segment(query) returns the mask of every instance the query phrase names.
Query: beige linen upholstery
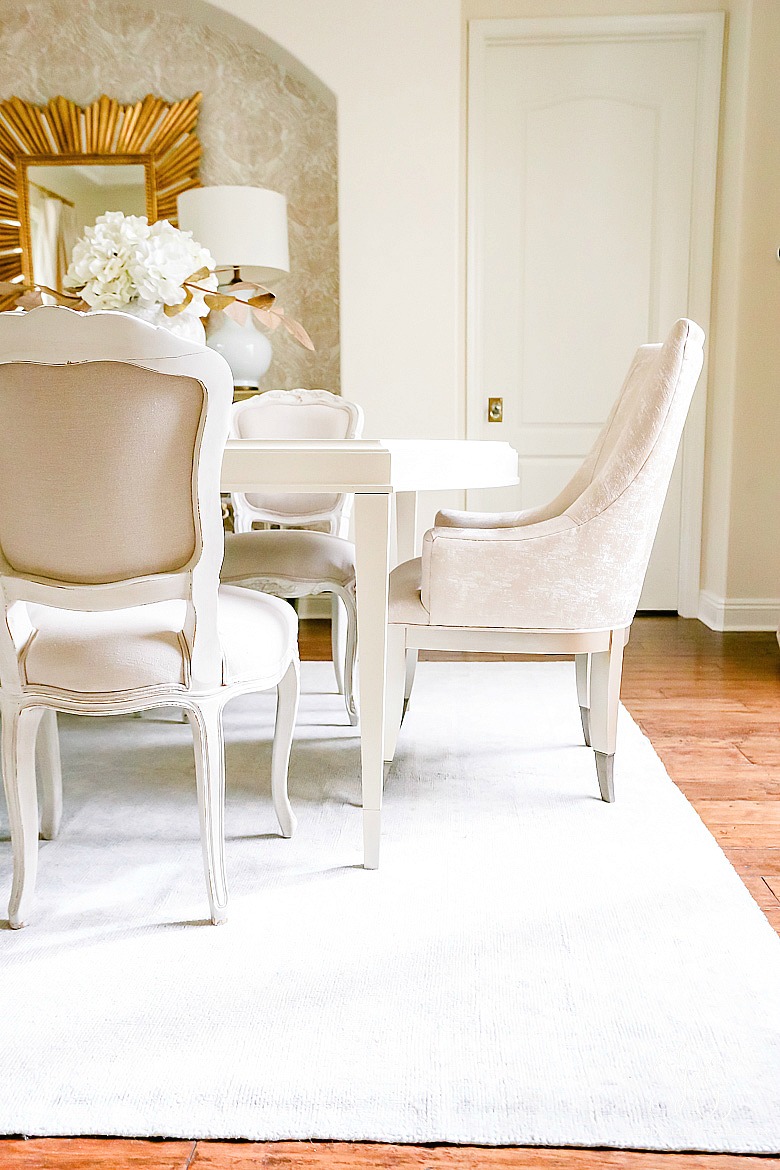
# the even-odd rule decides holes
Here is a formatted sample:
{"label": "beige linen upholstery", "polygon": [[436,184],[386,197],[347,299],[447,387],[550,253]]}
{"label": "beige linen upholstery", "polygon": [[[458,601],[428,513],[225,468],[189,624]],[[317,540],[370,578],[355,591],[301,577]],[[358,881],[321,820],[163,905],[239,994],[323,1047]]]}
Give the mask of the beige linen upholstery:
{"label": "beige linen upholstery", "polygon": [[[137,690],[162,684],[186,689],[189,681],[188,660],[185,635],[186,602],[170,601],[103,613],[83,613],[42,606],[28,607],[34,630],[19,658],[25,684],[67,690],[84,695]],[[218,594],[218,626],[223,658],[222,682],[227,686],[254,680],[258,682],[258,666],[268,678],[279,678],[287,671],[297,636],[297,616],[291,606],[273,597],[263,598],[260,605],[255,594],[248,590],[223,586]]]}
{"label": "beige linen upholstery", "polygon": [[[181,569],[191,561],[197,546],[192,504],[193,454],[203,407],[203,387],[193,378],[179,378],[115,361],[61,366],[26,363],[0,364],[0,546],[10,566],[19,573],[93,584]],[[73,457],[81,447],[89,450],[89,459]]]}
{"label": "beige linen upholstery", "polygon": [[[299,389],[268,392],[252,396],[234,406],[231,430],[232,437],[251,439],[312,439],[335,440],[359,437],[362,433],[363,413],[358,405],[328,391]],[[233,493],[236,532],[248,530],[254,522],[308,526],[325,524],[330,533],[345,536],[351,498],[344,494],[282,493]]]}
{"label": "beige linen upholstery", "polygon": [[421,598],[422,557],[418,557],[398,565],[392,572],[390,579],[390,600],[389,619],[392,624],[415,625],[430,625],[430,614],[423,604]]}
{"label": "beige linen upholstery", "polygon": [[41,727],[42,836],[57,834],[62,798],[55,712],[112,716],[167,705],[182,706],[192,726],[204,865],[212,922],[225,919],[227,899],[224,859],[224,757],[221,709],[235,694],[277,688],[278,702],[270,786],[283,836],[291,836],[295,821],[287,796],[286,777],[298,695],[297,616],[286,602],[233,586],[218,587],[224,545],[219,478],[233,395],[231,370],[220,354],[131,317],[111,312],[83,314],[47,306],[25,314],[0,314],[0,670],[3,777],[7,795],[15,867],[8,916],[13,928],[27,924],[34,898],[39,822],[35,767],[36,735]]}
{"label": "beige linen upholstery", "polygon": [[221,571],[222,582],[242,582],[265,581],[278,583],[291,590],[286,596],[306,596],[310,587],[329,582],[354,591],[355,577],[355,559],[354,544],[342,538],[321,532],[291,529],[283,530],[279,529],[225,535],[225,555]]}
{"label": "beige linen upholstery", "polygon": [[[603,797],[612,799],[611,773],[622,651],[635,612],[689,406],[703,362],[703,331],[691,321],[680,319],[663,344],[643,346],[637,351],[617,400],[592,450],[561,494],[546,506],[522,512],[486,514],[443,511],[423,539],[422,558],[402,564],[391,574],[389,608],[390,632],[396,655],[419,648],[498,649],[503,636],[509,649],[556,653],[569,648],[578,656],[578,686],[586,741],[593,739]],[[387,717],[386,735],[393,751],[395,715]],[[395,663],[396,693],[388,709],[398,702],[401,668]]]}
{"label": "beige linen upholstery", "polygon": [[[278,439],[342,439],[349,436],[353,421],[349,413],[334,407],[327,399],[312,398],[295,391],[253,396],[235,410],[233,428],[236,437],[247,438],[270,437]],[[252,509],[285,517],[287,523],[299,522],[299,518],[330,513],[339,510],[343,497],[337,494],[289,493],[264,493],[246,493],[244,499]]]}
{"label": "beige linen upholstery", "polygon": [[[295,598],[324,593],[332,594],[332,654],[337,685],[344,698],[350,725],[358,723],[354,692],[354,668],[357,639],[354,547],[347,539],[351,495],[293,493],[233,493],[235,533],[226,537],[225,558],[221,575],[223,581],[240,583],[283,597]],[[362,432],[363,415],[360,407],[326,391],[297,389],[260,394],[234,405],[231,435],[237,439],[346,439],[358,437]],[[257,522],[267,527],[259,531],[253,527]],[[268,530],[267,524],[283,526]]]}

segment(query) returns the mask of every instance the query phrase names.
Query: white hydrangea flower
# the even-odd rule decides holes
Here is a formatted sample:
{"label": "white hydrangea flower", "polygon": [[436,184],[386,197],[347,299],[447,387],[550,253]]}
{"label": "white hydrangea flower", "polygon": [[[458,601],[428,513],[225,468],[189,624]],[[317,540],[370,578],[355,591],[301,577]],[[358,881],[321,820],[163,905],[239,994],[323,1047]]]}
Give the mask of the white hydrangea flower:
{"label": "white hydrangea flower", "polygon": [[[66,286],[79,290],[83,300],[94,309],[121,309],[130,305],[142,309],[160,305],[178,305],[185,299],[184,281],[201,267],[211,270],[208,277],[197,282],[205,289],[215,291],[218,281],[214,272],[215,262],[210,253],[192,238],[192,233],[179,230],[165,220],[150,225],[146,217],[127,215],[121,212],[106,212],[97,219],[94,226],[86,229],[83,237],[76,243],[65,280]],[[195,292],[186,312],[202,317],[208,313],[203,292]]]}

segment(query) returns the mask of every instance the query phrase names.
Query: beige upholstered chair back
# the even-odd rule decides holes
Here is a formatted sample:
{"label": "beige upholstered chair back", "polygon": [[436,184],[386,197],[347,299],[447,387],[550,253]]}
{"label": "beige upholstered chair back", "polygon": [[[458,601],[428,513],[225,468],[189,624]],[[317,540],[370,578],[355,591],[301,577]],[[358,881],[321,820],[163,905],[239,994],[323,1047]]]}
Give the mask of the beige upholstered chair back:
{"label": "beige upholstered chair back", "polygon": [[8,628],[23,629],[18,612],[9,620],[10,610],[29,602],[82,611],[118,609],[178,598],[187,603],[183,633],[193,677],[214,678],[222,670],[216,624],[216,598],[224,544],[219,487],[221,460],[229,426],[232,382],[227,362],[215,352],[119,313],[81,314],[49,306],[24,314],[0,314],[0,599],[7,618],[0,631],[0,667],[5,687],[20,645],[8,645]]}
{"label": "beige upholstered chair back", "polygon": [[205,389],[196,379],[169,375],[125,363],[106,361],[68,365],[6,362],[0,368],[0,551],[15,573],[73,584],[99,584],[182,570],[190,564],[200,544],[193,477],[206,401]]}
{"label": "beige upholstered chair back", "polygon": [[[232,437],[250,439],[326,439],[337,440],[361,437],[363,424],[363,412],[359,406],[327,391],[297,389],[286,391],[273,391],[256,395],[234,406],[231,433]],[[259,521],[291,526],[330,522],[333,532],[350,499],[342,494],[267,493],[236,494],[237,512],[247,507],[246,516]]]}
{"label": "beige upholstered chair back", "polygon": [[593,517],[618,498],[643,467],[646,460],[650,458],[649,474],[663,475],[671,453],[670,476],[691,399],[703,360],[704,333],[695,323],[681,318],[673,327],[665,342],[641,346],[636,352],[620,392],[593,446],[572,478],[554,500],[533,512],[533,519],[539,521],[566,513],[581,523]]}
{"label": "beige upholstered chair back", "polygon": [[703,365],[704,332],[687,318],[677,321],[662,345],[646,345],[637,351],[619,397],[596,445],[580,470],[577,496],[566,508],[562,516],[576,525],[583,548],[589,543],[592,555],[610,568],[601,583],[606,593],[599,607],[609,613],[613,606],[630,617],[636,610],[691,400]]}
{"label": "beige upholstered chair back", "polygon": [[636,525],[646,526],[654,533],[662,508],[691,400],[703,362],[704,332],[691,321],[682,319],[674,325],[664,344],[642,346],[636,353],[620,395],[597,443],[584,466],[591,479],[565,512],[579,524],[585,523],[614,504],[630,502]]}
{"label": "beige upholstered chair back", "polygon": [[635,355],[620,394],[596,444],[562,496],[569,495],[562,513],[593,546],[593,554],[610,566],[609,587],[613,603],[622,600],[621,611],[633,615],[639,599],[690,404],[703,363],[704,332],[691,320],[681,319],[676,322],[663,344],[641,346]]}
{"label": "beige upholstered chair back", "polygon": [[[637,606],[688,409],[703,363],[703,332],[695,323],[681,318],[673,327],[663,345],[645,345],[637,351],[620,395],[594,447],[563,492],[546,506],[522,513],[484,514],[444,513],[424,539],[420,597],[434,624],[576,629],[617,629],[630,625]],[[481,553],[469,567],[467,545],[470,540]]]}

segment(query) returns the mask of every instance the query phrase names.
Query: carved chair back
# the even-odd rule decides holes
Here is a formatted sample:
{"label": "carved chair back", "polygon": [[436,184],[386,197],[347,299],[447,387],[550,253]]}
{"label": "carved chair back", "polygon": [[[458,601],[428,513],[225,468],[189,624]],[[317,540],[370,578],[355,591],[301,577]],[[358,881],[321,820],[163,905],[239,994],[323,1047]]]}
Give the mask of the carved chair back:
{"label": "carved chair back", "polygon": [[[363,411],[358,405],[324,390],[293,389],[268,392],[251,397],[233,406],[231,437],[250,439],[339,439],[360,438],[363,426]],[[345,494],[263,493],[233,493],[235,531],[249,531],[255,522],[290,527],[319,527],[345,537],[352,497]]]}
{"label": "carved chair back", "polygon": [[23,684],[24,645],[34,634],[28,603],[86,612],[107,611],[178,599],[186,604],[182,649],[191,686],[219,683],[221,652],[217,631],[217,589],[224,546],[219,489],[221,458],[229,426],[232,380],[223,357],[130,316],[108,312],[81,314],[64,308],[44,307],[29,312],[0,314],[0,523],[0,684],[16,693]]}

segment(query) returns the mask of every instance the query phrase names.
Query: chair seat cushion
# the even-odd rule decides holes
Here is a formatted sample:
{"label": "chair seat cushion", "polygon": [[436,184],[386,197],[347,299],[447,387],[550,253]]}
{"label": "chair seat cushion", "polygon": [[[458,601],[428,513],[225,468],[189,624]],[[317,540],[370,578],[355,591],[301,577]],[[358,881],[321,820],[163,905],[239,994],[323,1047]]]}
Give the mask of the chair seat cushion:
{"label": "chair seat cushion", "polygon": [[391,624],[430,625],[430,615],[421,602],[421,571],[422,561],[420,557],[404,562],[396,567],[390,575],[389,592],[389,620]]}
{"label": "chair seat cushion", "polygon": [[219,590],[219,631],[223,652],[225,675],[224,681],[228,684],[255,682],[271,687],[283,676],[297,651],[298,617],[292,606],[283,600],[234,586],[222,586]]}
{"label": "chair seat cushion", "polygon": [[[186,647],[181,633],[186,613],[185,601],[176,600],[109,612],[87,613],[33,605],[28,608],[35,632],[23,655],[23,670],[26,683],[87,694],[130,691],[158,685],[186,686]],[[247,590],[229,587],[219,589],[218,622],[223,654],[223,681],[226,685],[254,681],[274,686],[294,655],[297,639],[297,615],[288,603]]]}
{"label": "chair seat cushion", "polygon": [[222,582],[250,582],[260,585],[264,582],[299,584],[306,592],[308,586],[330,583],[347,588],[353,587],[355,580],[355,562],[354,545],[345,539],[326,533],[308,530],[257,530],[243,533],[227,534],[225,540],[225,553],[221,574]]}

